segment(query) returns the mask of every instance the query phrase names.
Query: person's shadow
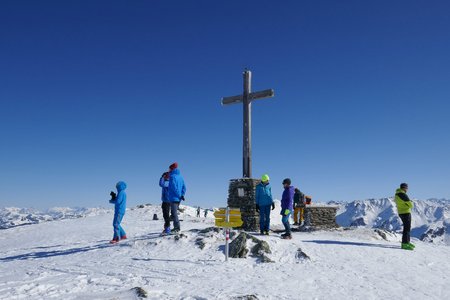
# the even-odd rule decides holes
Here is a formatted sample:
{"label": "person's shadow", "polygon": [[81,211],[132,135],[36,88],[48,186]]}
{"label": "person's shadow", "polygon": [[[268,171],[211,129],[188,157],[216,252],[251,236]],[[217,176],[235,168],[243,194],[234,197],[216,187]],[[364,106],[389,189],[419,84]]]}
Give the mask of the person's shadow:
{"label": "person's shadow", "polygon": [[81,247],[77,247],[68,249],[55,250],[49,251],[38,251],[17,255],[5,257],[0,257],[0,262],[6,262],[18,260],[23,260],[43,258],[68,255],[96,250],[108,247],[110,247],[107,240],[98,241],[96,242],[101,244],[99,244]]}
{"label": "person's shadow", "polygon": [[[81,247],[75,247],[67,249],[63,249],[42,251],[37,251],[11,256],[4,257],[0,257],[0,262],[7,262],[19,260],[23,260],[44,258],[69,255],[97,250],[113,246],[109,244],[109,240],[102,240],[94,242],[94,245],[89,245]],[[154,239],[159,237],[159,233],[152,233],[136,237],[133,241]],[[57,246],[37,247],[34,249],[41,249],[57,247],[62,245]]]}
{"label": "person's shadow", "polygon": [[352,246],[373,247],[383,248],[394,249],[400,249],[400,247],[391,245],[377,244],[370,243],[356,242],[339,241],[329,240],[310,240],[308,241],[304,241],[302,242],[309,243],[313,243],[325,245],[337,245]]}

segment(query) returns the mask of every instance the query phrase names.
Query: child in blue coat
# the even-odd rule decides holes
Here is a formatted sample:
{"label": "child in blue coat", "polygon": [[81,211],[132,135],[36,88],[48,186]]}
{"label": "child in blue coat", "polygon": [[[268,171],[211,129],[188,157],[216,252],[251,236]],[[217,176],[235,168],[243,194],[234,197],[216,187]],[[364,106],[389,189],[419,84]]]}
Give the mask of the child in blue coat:
{"label": "child in blue coat", "polygon": [[113,238],[110,243],[114,244],[118,242],[123,239],[126,239],[127,237],[125,232],[121,225],[121,222],[125,214],[126,208],[126,200],[127,196],[126,195],[125,190],[127,186],[125,182],[120,181],[116,184],[117,194],[116,196],[114,192],[111,192],[112,199],[109,202],[115,205],[113,224],[114,233]]}

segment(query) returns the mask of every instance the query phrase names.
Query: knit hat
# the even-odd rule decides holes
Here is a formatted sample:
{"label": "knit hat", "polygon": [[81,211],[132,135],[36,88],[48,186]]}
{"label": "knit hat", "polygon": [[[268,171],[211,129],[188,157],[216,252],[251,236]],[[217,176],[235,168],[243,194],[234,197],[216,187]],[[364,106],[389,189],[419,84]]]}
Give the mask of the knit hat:
{"label": "knit hat", "polygon": [[175,170],[174,169],[178,168],[178,166],[177,162],[175,162],[169,166],[170,171],[171,170]]}
{"label": "knit hat", "polygon": [[283,185],[286,184],[291,185],[291,180],[289,178],[285,178],[282,183]]}
{"label": "knit hat", "polygon": [[408,188],[408,184],[406,183],[401,183],[400,188],[403,189]]}

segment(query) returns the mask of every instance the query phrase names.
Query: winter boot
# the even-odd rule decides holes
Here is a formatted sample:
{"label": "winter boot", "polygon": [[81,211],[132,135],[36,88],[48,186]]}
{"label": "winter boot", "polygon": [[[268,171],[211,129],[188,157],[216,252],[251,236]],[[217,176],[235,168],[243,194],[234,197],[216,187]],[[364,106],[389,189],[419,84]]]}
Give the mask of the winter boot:
{"label": "winter boot", "polygon": [[265,235],[269,235],[269,231],[265,231],[264,234]]}
{"label": "winter boot", "polygon": [[171,230],[170,227],[168,227],[164,229],[161,234],[162,236],[169,235],[171,234]]}
{"label": "winter boot", "polygon": [[401,249],[406,250],[414,250],[413,246],[412,248],[409,243],[402,243],[401,245]]}
{"label": "winter boot", "polygon": [[119,242],[119,238],[117,237],[113,238],[110,242],[112,244],[118,243]]}
{"label": "winter boot", "polygon": [[128,239],[127,238],[127,236],[125,235],[121,237],[120,240]]}
{"label": "winter boot", "polygon": [[260,235],[264,235],[265,233],[262,229],[260,232]]}
{"label": "winter boot", "polygon": [[408,243],[408,245],[414,249],[415,249],[415,245],[411,243]]}
{"label": "winter boot", "polygon": [[292,239],[292,236],[290,234],[284,234],[286,235],[282,235],[282,239],[290,239],[288,240]]}

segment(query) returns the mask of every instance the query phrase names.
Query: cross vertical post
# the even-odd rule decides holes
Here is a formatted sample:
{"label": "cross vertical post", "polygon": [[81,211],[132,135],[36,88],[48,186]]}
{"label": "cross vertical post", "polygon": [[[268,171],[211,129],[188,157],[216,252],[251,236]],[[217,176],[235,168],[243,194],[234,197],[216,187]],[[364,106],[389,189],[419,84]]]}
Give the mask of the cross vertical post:
{"label": "cross vertical post", "polygon": [[251,178],[252,174],[251,165],[251,102],[249,98],[249,94],[251,93],[251,73],[249,70],[245,70],[243,74],[243,80],[244,84],[243,89],[243,135],[243,178]]}

